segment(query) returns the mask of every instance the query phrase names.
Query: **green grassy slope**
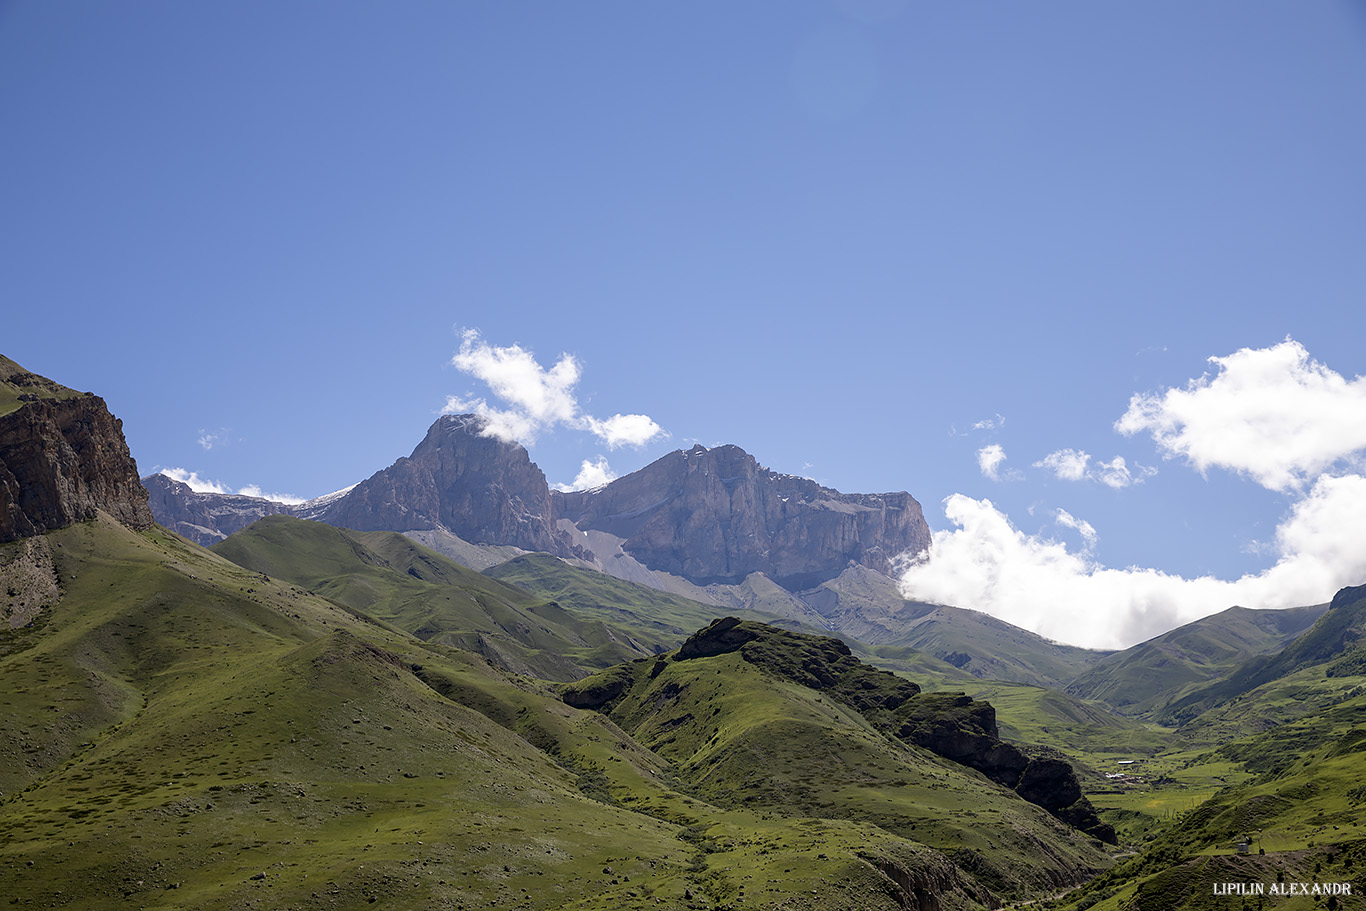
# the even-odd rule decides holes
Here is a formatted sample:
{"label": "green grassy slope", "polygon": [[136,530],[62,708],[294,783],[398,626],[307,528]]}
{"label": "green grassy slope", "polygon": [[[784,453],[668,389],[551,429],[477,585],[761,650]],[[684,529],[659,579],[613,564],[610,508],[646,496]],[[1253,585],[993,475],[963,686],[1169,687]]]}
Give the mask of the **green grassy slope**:
{"label": "green grassy slope", "polygon": [[159,528],[140,535],[103,519],[51,534],[64,596],[32,626],[0,635],[0,893],[16,904],[76,908],[445,908],[610,909],[807,906],[840,909],[892,909],[934,903],[947,911],[981,907],[940,854],[863,821],[768,814],[718,806],[677,787],[678,770],[599,714],[571,708],[534,681],[498,670],[471,653],[419,640],[287,582],[230,563]]}
{"label": "green grassy slope", "polygon": [[1144,715],[1159,711],[1183,692],[1227,674],[1241,664],[1257,656],[1277,652],[1310,627],[1328,608],[1324,605],[1283,610],[1253,610],[1236,607],[1193,622],[1102,659],[1066,687],[1068,693],[1083,699],[1098,700],[1128,714]]}
{"label": "green grassy slope", "polygon": [[[572,566],[549,554],[526,554],[482,571],[484,575],[510,584],[544,599],[554,601],[580,617],[598,619],[630,632],[643,641],[667,645],[667,650],[676,647],[693,631],[726,614],[725,609],[612,577],[604,573]],[[765,621],[777,620],[776,616],[754,612],[745,612],[748,617]]]}
{"label": "green grassy slope", "polygon": [[[968,768],[884,733],[869,717],[882,719],[877,707],[887,697],[876,680],[862,674],[815,689],[828,674],[823,664],[779,641],[765,655],[766,641],[744,656],[735,651],[678,660],[648,659],[608,670],[569,686],[565,697],[576,704],[596,704],[640,742],[674,763],[681,781],[711,802],[767,814],[815,816],[873,822],[883,829],[932,848],[957,867],[957,874],[970,888],[1003,897],[1024,898],[1079,881],[1108,862],[1097,843]],[[808,685],[799,682],[804,672],[814,675]],[[870,699],[862,712],[852,705]]]}
{"label": "green grassy slope", "polygon": [[[1366,587],[1342,589],[1312,627],[1276,654],[1250,659],[1215,684],[1195,688],[1172,704],[1189,713],[1213,705],[1185,723],[1178,732],[1188,743],[1214,745],[1206,752],[1188,754],[1187,768],[1215,770],[1227,785],[1154,831],[1142,851],[1064,901],[1065,907],[1178,911],[1227,907],[1228,897],[1213,892],[1220,882],[1257,883],[1264,891],[1283,883],[1355,883],[1355,895],[1279,896],[1268,890],[1263,901],[1288,909],[1365,907],[1358,877],[1366,866],[1366,787],[1362,786],[1361,764],[1366,755],[1366,678],[1357,662],[1366,611]],[[1249,842],[1251,856],[1238,856],[1236,843]]]}
{"label": "green grassy slope", "polygon": [[0,354],[0,415],[7,414],[18,409],[22,403],[20,396],[28,394],[36,395],[40,399],[52,399],[61,400],[80,397],[87,395],[42,377],[32,374],[20,365]]}
{"label": "green grassy slope", "polygon": [[599,620],[584,619],[512,585],[487,577],[392,532],[357,532],[284,516],[271,516],[213,546],[215,552],[244,567],[290,581],[427,640],[470,649],[511,670],[553,680],[572,680],[595,668],[664,650],[667,644],[648,637],[639,638]]}
{"label": "green grassy slope", "polygon": [[[1223,882],[1259,883],[1265,890],[1280,882],[1353,882],[1355,896],[1341,896],[1333,907],[1360,908],[1364,903],[1360,890],[1361,872],[1366,869],[1366,792],[1360,771],[1366,748],[1366,695],[1357,695],[1330,709],[1221,747],[1213,757],[1239,764],[1254,774],[1248,781],[1219,791],[1163,831],[1145,850],[1068,898],[1067,906],[1081,908],[1201,909],[1227,907],[1228,898],[1215,901],[1214,885]],[[1325,908],[1326,898],[1309,896],[1274,897],[1275,907],[1293,909]],[[1250,856],[1238,856],[1236,845],[1246,840],[1250,846]]]}
{"label": "green grassy slope", "polygon": [[906,602],[904,609],[898,613],[898,621],[906,630],[878,644],[909,646],[928,653],[979,678],[1041,686],[1061,687],[1109,653],[1059,644],[980,612],[945,606]]}
{"label": "green grassy slope", "polygon": [[1366,644],[1366,586],[1343,588],[1336,594],[1327,610],[1303,633],[1276,654],[1255,657],[1240,664],[1225,676],[1208,684],[1190,689],[1168,703],[1162,713],[1162,720],[1168,723],[1184,724],[1202,713],[1303,669],[1329,664],[1342,659]]}

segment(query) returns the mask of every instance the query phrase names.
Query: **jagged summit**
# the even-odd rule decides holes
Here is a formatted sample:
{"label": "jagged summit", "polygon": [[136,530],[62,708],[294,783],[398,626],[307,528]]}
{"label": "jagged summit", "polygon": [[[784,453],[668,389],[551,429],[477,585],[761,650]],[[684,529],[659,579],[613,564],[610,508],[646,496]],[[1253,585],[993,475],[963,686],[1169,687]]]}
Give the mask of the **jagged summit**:
{"label": "jagged summit", "polygon": [[136,466],[122,433],[122,423],[109,412],[104,400],[90,393],[81,393],[30,372],[8,358],[0,357],[0,542],[33,536],[93,518],[102,510],[129,527],[144,528],[153,524],[146,491],[139,481]]}
{"label": "jagged summit", "polygon": [[471,543],[507,545],[564,556],[581,555],[568,533],[557,527],[557,505],[543,474],[524,447],[485,434],[486,422],[475,414],[444,415],[433,424],[411,455],[372,475],[316,517],[330,524],[361,530],[417,531],[443,529]]}
{"label": "jagged summit", "polygon": [[596,490],[556,494],[562,514],[583,530],[598,530],[623,538],[622,549],[649,568],[679,575],[698,585],[717,583],[738,584],[754,573],[763,573],[791,591],[811,588],[838,575],[852,563],[888,573],[893,558],[902,553],[924,551],[931,536],[919,503],[907,493],[845,494],[800,477],[770,471],[737,445],[708,448],[698,445],[666,455],[647,466]]}

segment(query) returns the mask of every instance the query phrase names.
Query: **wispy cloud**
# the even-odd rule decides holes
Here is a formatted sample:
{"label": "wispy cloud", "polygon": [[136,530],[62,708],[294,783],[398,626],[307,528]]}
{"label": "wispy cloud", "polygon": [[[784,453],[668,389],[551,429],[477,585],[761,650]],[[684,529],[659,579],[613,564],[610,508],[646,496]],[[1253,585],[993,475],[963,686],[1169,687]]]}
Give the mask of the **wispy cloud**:
{"label": "wispy cloud", "polygon": [[201,429],[197,438],[197,442],[205,451],[209,451],[225,442],[226,429],[222,429],[212,432]]}
{"label": "wispy cloud", "polygon": [[[1021,532],[991,501],[954,494],[943,502],[952,528],[934,533],[929,555],[905,566],[900,582],[907,597],[977,609],[1058,640],[1097,647],[1123,647],[1231,606],[1280,608],[1326,601],[1340,587],[1366,582],[1366,479],[1358,470],[1366,444],[1366,381],[1346,379],[1311,359],[1299,344],[1289,340],[1267,349],[1245,349],[1227,357],[1211,359],[1220,372],[1161,393],[1135,396],[1115,428],[1126,433],[1148,432],[1169,457],[1183,457],[1202,473],[1213,466],[1244,474],[1263,486],[1298,495],[1265,551],[1274,563],[1263,571],[1228,580],[1207,576],[1189,578],[1146,567],[1107,568],[1095,559],[1097,531],[1086,521],[1059,509],[1055,523],[1082,535],[1080,552],[1046,535]],[[1130,467],[1121,457],[1098,463],[1082,450],[1058,450],[1036,464],[1067,480],[1091,479],[1120,488],[1136,482],[1154,470]]]}
{"label": "wispy cloud", "polygon": [[532,443],[539,433],[560,426],[590,432],[611,449],[625,445],[640,446],[667,434],[651,417],[641,414],[616,414],[609,418],[599,419],[582,411],[574,392],[583,372],[577,359],[565,352],[548,370],[540,365],[533,353],[516,345],[500,347],[487,344],[476,329],[463,331],[460,348],[451,361],[454,366],[488,385],[490,391],[506,407],[495,407],[481,397],[449,396],[442,413],[473,412],[485,419],[485,433],[510,442]]}
{"label": "wispy cloud", "polygon": [[594,489],[605,485],[616,479],[617,475],[610,467],[605,456],[599,455],[596,460],[583,460],[579,471],[573,482],[569,484],[554,484],[555,489],[565,492]]}
{"label": "wispy cloud", "polygon": [[972,430],[993,430],[1005,426],[1005,419],[1001,414],[997,413],[993,418],[981,420],[976,422],[972,425]]}
{"label": "wispy cloud", "polygon": [[257,484],[250,484],[235,490],[222,484],[199,476],[196,472],[177,467],[161,469],[158,473],[189,486],[194,492],[246,496],[264,499],[290,505],[295,505],[307,501],[303,498],[288,494],[274,493],[266,493]]}
{"label": "wispy cloud", "polygon": [[1092,456],[1085,451],[1067,448],[1052,452],[1040,461],[1033,463],[1033,467],[1049,470],[1060,480],[1074,481],[1093,480],[1113,488],[1128,487],[1156,474],[1158,469],[1148,466],[1136,466],[1131,470],[1123,456],[1116,456],[1108,462],[1098,461],[1092,466],[1091,462]]}

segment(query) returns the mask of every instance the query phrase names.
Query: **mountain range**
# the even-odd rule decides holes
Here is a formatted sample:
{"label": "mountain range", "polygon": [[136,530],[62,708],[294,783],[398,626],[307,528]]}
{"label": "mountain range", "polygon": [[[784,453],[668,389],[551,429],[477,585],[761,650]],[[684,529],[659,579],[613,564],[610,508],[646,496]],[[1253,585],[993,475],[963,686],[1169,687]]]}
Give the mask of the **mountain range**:
{"label": "mountain range", "polygon": [[[77,908],[717,908],[982,909],[1032,901],[1063,909],[1211,909],[1218,882],[1349,882],[1366,861],[1366,818],[1356,764],[1366,741],[1366,587],[1344,589],[1328,604],[1283,611],[1227,610],[1116,654],[1064,647],[969,609],[904,601],[891,574],[897,555],[924,550],[929,532],[910,494],[845,494],[766,469],[734,445],[679,451],[595,491],[553,492],[523,448],[491,438],[474,416],[442,417],[410,456],[347,490],[299,506],[194,491],[161,475],[143,479],[106,404],[0,360],[0,591],[0,892],[14,903]],[[1343,893],[1284,907],[1354,907]]]}

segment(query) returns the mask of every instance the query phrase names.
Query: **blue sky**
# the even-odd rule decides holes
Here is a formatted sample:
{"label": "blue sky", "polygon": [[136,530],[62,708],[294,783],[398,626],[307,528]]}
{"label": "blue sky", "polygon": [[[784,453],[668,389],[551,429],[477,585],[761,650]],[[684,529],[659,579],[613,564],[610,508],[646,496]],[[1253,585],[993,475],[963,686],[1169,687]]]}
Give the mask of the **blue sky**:
{"label": "blue sky", "polygon": [[[767,465],[849,491],[908,490],[921,501],[945,555],[939,577],[916,584],[1067,638],[1079,622],[1097,643],[1258,596],[1270,603],[1300,591],[1173,584],[1184,593],[1105,606],[1135,575],[1076,590],[1072,611],[1011,602],[1002,587],[1064,590],[1105,570],[1139,567],[1182,579],[1260,577],[1284,560],[1291,521],[1309,511],[1318,477],[1355,478],[1362,458],[1351,427],[1366,420],[1353,380],[1366,371],[1362,317],[1366,277],[1366,11],[1354,2],[1158,2],[1139,5],[850,2],[646,3],[86,3],[0,2],[0,293],[4,354],[63,383],[100,392],[119,416],[142,471],[177,467],[224,486],[311,497],[351,484],[409,452],[450,399],[511,409],[487,383],[487,363],[516,346],[547,372],[570,355],[578,377],[529,447],[552,483],[572,483],[586,460],[623,475],[674,448],[733,441]],[[1307,589],[1366,580],[1366,559],[1315,553]],[[637,447],[592,431],[615,415],[646,415],[664,432]],[[954,567],[952,554],[1001,553],[1002,533],[1017,543],[1023,577],[1001,564]],[[1294,430],[1228,403],[1251,401],[1319,421]],[[1163,396],[1203,377],[1210,391],[1179,417]],[[1126,434],[1115,429],[1136,395],[1158,404]],[[1346,392],[1303,404],[1323,370],[1339,377]],[[1287,431],[1333,459],[1281,452]],[[1264,458],[1208,450],[1210,439],[1239,440]],[[1000,516],[966,537],[947,509],[961,520]],[[1247,436],[1213,419],[1233,408]],[[1131,483],[1113,482],[1119,456]]]}

